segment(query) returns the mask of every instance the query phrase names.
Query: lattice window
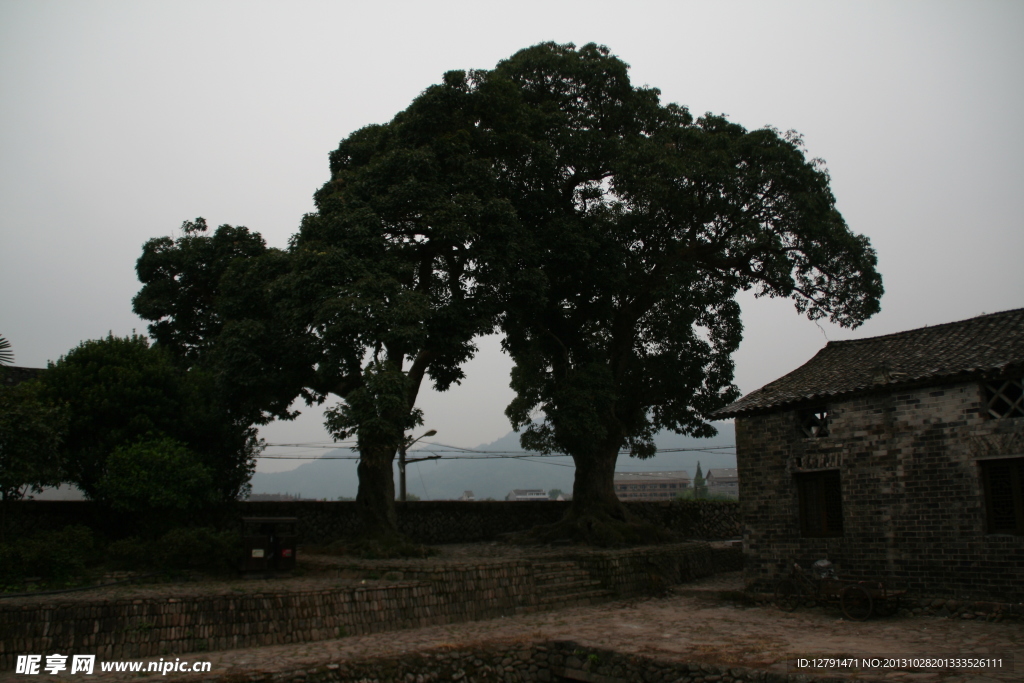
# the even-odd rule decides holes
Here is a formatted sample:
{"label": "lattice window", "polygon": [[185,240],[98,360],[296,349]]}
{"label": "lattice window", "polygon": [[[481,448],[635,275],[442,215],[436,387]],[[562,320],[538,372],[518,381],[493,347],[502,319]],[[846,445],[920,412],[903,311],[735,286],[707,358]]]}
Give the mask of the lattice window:
{"label": "lattice window", "polygon": [[1005,379],[984,384],[988,415],[995,418],[1024,417],[1024,382],[1020,379]]}
{"label": "lattice window", "polygon": [[843,522],[840,474],[836,469],[822,472],[802,473],[795,475],[798,492],[800,512],[801,535],[805,537],[838,537],[843,535]]}
{"label": "lattice window", "polygon": [[1024,535],[1024,457],[979,461],[985,497],[986,513],[986,529],[988,533],[1002,533]]}
{"label": "lattice window", "polygon": [[829,411],[826,406],[814,409],[808,409],[800,412],[800,428],[802,433],[805,437],[812,438],[826,437],[829,435],[830,421]]}

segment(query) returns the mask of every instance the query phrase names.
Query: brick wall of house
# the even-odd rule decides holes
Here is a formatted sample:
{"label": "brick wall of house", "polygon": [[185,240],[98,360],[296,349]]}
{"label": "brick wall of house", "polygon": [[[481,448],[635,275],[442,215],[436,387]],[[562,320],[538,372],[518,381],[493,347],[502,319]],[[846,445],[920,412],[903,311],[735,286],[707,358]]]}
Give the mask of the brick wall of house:
{"label": "brick wall of house", "polygon": [[[749,579],[765,588],[794,560],[805,566],[826,557],[836,565],[841,578],[887,577],[915,594],[1024,602],[1024,536],[987,534],[979,458],[1024,455],[1024,418],[992,419],[983,416],[981,386],[975,383],[942,385],[830,401],[830,436],[806,439],[800,431],[798,410],[736,418],[741,515],[744,521],[744,548]],[[834,538],[801,538],[798,494],[794,474],[838,468],[842,492],[843,536]]]}

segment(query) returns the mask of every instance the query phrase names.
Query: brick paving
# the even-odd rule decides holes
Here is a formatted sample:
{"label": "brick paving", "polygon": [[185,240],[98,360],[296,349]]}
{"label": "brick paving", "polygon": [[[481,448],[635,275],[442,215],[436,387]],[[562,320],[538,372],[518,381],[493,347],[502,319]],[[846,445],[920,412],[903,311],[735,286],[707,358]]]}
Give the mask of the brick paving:
{"label": "brick paving", "polygon": [[[212,661],[214,677],[236,680],[263,672],[297,672],[341,662],[435,650],[486,648],[488,643],[529,642],[570,640],[582,645],[664,661],[749,667],[779,673],[796,673],[789,666],[796,657],[827,656],[903,656],[958,657],[996,655],[1014,659],[1014,670],[984,674],[891,672],[874,675],[853,675],[859,680],[929,681],[1024,681],[1024,624],[1015,621],[998,623],[928,617],[885,617],[862,622],[844,621],[837,608],[825,607],[784,613],[770,606],[745,603],[730,593],[742,589],[742,577],[739,572],[715,576],[674,589],[667,597],[613,601],[602,604],[490,620],[413,629],[310,643],[181,655],[182,660]],[[150,675],[106,673],[96,679],[113,683],[143,680],[190,681],[211,680],[209,675],[193,674]],[[0,681],[90,679],[79,675],[55,677],[18,675],[0,672]],[[317,578],[307,577],[283,581],[317,582]]]}

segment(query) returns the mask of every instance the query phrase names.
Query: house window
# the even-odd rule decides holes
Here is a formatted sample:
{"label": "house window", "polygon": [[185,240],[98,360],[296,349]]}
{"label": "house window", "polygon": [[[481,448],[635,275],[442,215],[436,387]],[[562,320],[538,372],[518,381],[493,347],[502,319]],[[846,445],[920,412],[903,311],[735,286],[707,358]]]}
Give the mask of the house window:
{"label": "house window", "polygon": [[988,415],[994,418],[1024,417],[1024,382],[1020,379],[1005,379],[984,384]]}
{"label": "house window", "polygon": [[998,533],[1024,535],[1024,457],[1003,459],[985,460],[979,462],[985,499],[986,515],[986,529],[988,533]]}
{"label": "house window", "polygon": [[801,535],[805,537],[837,537],[843,535],[842,501],[839,470],[829,470],[795,475],[798,492],[800,512]]}
{"label": "house window", "polygon": [[802,433],[805,437],[812,438],[825,437],[829,435],[829,410],[825,407],[805,410],[800,412],[800,428]]}

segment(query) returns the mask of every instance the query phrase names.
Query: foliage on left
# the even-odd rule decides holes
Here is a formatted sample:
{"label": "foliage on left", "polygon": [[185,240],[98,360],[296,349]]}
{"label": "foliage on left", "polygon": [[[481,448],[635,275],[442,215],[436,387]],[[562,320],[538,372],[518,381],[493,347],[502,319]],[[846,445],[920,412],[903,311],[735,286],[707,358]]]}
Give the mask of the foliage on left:
{"label": "foliage on left", "polygon": [[89,565],[97,559],[96,537],[88,527],[81,525],[71,525],[58,530],[43,530],[20,537],[15,541],[0,541],[0,592],[11,590],[18,592],[27,588],[49,587],[54,588],[77,584]]}
{"label": "foliage on left", "polygon": [[10,387],[0,386],[0,501],[18,500],[30,491],[39,492],[43,487],[59,484],[62,478],[61,446],[67,426],[67,411],[42,397],[43,387],[38,381],[29,381]]}
{"label": "foliage on left", "polygon": [[87,496],[123,512],[162,514],[172,510],[183,510],[205,502],[234,500],[246,490],[261,445],[251,424],[234,416],[216,390],[214,378],[197,366],[186,371],[174,364],[168,353],[139,335],[121,338],[110,335],[105,339],[85,341],[49,367],[41,379],[47,399],[68,406],[68,430],[62,446],[66,480],[77,484]]}

